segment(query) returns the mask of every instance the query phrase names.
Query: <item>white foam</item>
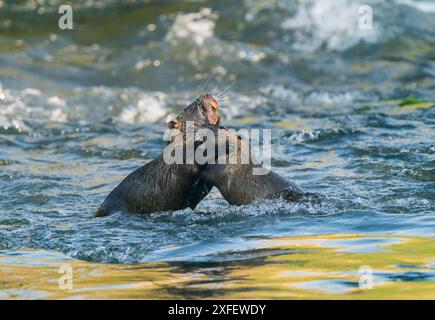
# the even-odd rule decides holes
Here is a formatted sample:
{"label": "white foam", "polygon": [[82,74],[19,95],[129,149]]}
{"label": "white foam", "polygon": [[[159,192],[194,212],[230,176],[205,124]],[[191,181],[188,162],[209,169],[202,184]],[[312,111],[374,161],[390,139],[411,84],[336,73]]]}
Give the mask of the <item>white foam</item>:
{"label": "white foam", "polygon": [[166,115],[166,100],[164,94],[160,93],[156,93],[152,94],[143,94],[138,100],[135,104],[130,105],[123,109],[119,117],[119,120],[128,123],[151,123],[156,121],[162,118]]}
{"label": "white foam", "polygon": [[306,103],[315,104],[331,105],[334,104],[345,105],[349,105],[353,103],[356,99],[355,94],[353,94],[349,92],[340,93],[320,92],[313,92],[306,97],[305,100]]}
{"label": "white foam", "polygon": [[259,91],[266,96],[271,96],[281,101],[284,101],[290,104],[296,104],[301,103],[302,99],[302,97],[297,92],[290,88],[285,88],[281,85],[267,85],[269,86],[259,88]]}
{"label": "white foam", "polygon": [[165,41],[182,40],[187,41],[191,41],[198,46],[202,46],[206,40],[212,38],[214,35],[215,22],[218,15],[208,8],[205,8],[196,13],[178,14],[172,26],[165,37]]}
{"label": "white foam", "polygon": [[66,122],[67,120],[67,115],[62,109],[58,108],[59,109],[56,109],[51,112],[50,119],[53,122]]}
{"label": "white foam", "polygon": [[22,90],[16,90],[0,87],[0,126],[4,128],[4,129],[13,128],[21,132],[26,132],[31,131],[25,123],[26,120],[35,120],[39,119],[44,120],[49,119],[54,122],[63,122],[67,121],[67,115],[60,105],[62,101],[58,98],[56,99],[53,97],[49,98],[40,90],[33,88],[26,88]]}
{"label": "white foam", "polygon": [[281,25],[283,29],[293,31],[296,38],[292,48],[303,51],[315,51],[324,45],[330,50],[336,50],[341,51],[351,47],[361,41],[369,43],[374,43],[378,41],[379,35],[379,27],[375,22],[372,30],[361,30],[359,27],[359,21],[360,15],[358,10],[362,4],[349,0],[324,0],[320,1],[310,0],[299,0],[299,4],[298,9],[295,15],[285,20]]}
{"label": "white foam", "polygon": [[396,3],[401,4],[407,5],[411,7],[415,8],[423,12],[428,13],[435,13],[435,2],[433,1],[422,1],[404,0],[396,0]]}
{"label": "white foam", "polygon": [[227,119],[230,119],[236,116],[243,115],[248,111],[256,108],[267,102],[266,98],[262,96],[247,96],[240,94],[234,94],[234,96],[226,102],[224,100],[222,109]]}
{"label": "white foam", "polygon": [[[184,62],[187,56],[190,62],[195,65],[199,65],[203,62],[202,60],[210,56],[220,57],[219,59],[242,61],[247,61],[252,63],[256,63],[262,60],[266,57],[267,48],[260,48],[256,46],[236,41],[228,42],[216,37],[214,31],[218,15],[210,9],[206,8],[194,13],[178,14],[173,24],[165,36],[164,41],[174,47],[173,59],[180,58]],[[143,64],[139,63],[135,68],[141,68]]]}
{"label": "white foam", "polygon": [[363,96],[358,92],[338,92],[318,91],[314,91],[307,94],[302,94],[297,92],[291,88],[286,88],[281,85],[269,85],[265,87],[261,87],[259,90],[263,95],[274,98],[287,104],[292,105],[310,104],[319,105],[331,105],[335,104],[340,105],[350,105],[356,101],[362,100]]}
{"label": "white foam", "polygon": [[28,88],[19,90],[0,87],[0,126],[6,129],[12,127],[22,131],[27,130],[26,121],[45,121],[61,123],[73,120],[89,122],[96,121],[103,121],[110,118],[130,124],[143,123],[152,123],[161,119],[167,115],[167,96],[160,92],[149,92],[134,88],[119,88],[103,87],[77,88],[72,91],[60,96],[51,95],[34,88]]}

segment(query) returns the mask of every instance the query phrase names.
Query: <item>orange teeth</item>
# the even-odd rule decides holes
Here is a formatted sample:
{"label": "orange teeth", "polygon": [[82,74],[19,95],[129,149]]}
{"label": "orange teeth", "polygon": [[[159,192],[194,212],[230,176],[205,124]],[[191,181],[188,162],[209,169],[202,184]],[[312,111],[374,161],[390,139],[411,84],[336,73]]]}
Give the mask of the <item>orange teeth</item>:
{"label": "orange teeth", "polygon": [[210,102],[211,106],[215,109],[218,109],[219,107],[219,105],[217,101],[213,98],[212,98]]}
{"label": "orange teeth", "polygon": [[215,98],[210,94],[204,94],[202,97],[203,101],[210,104],[214,109],[218,109],[219,108],[219,104]]}

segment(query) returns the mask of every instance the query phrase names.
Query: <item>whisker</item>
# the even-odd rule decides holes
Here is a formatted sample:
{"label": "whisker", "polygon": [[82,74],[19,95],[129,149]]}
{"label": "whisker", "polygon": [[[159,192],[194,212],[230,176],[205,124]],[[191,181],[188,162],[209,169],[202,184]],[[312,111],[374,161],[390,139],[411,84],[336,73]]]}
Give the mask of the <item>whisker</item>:
{"label": "whisker", "polygon": [[231,90],[232,91],[228,91],[220,95],[218,98],[219,99],[223,100],[227,98],[228,97],[232,97],[234,92]]}
{"label": "whisker", "polygon": [[215,96],[215,92],[218,88],[217,89],[217,85],[216,85],[213,90],[212,93],[213,98]]}
{"label": "whisker", "polygon": [[231,92],[228,93],[224,96],[221,98],[225,100],[226,99],[230,99],[234,97],[235,95],[235,93]]}
{"label": "whisker", "polygon": [[195,93],[196,93],[195,97],[199,97],[200,95],[201,85],[198,85]]}
{"label": "whisker", "polygon": [[218,96],[221,96],[227,93],[228,92],[229,92],[234,89],[234,82],[224,90],[220,92]]}
{"label": "whisker", "polygon": [[220,106],[227,104],[233,98],[235,94],[232,92],[227,92],[226,94],[222,95],[216,99],[218,102]]}
{"label": "whisker", "polygon": [[207,78],[207,79],[202,88],[201,95],[202,96],[205,92],[207,88],[207,86],[212,76],[212,73],[210,73],[208,77]]}
{"label": "whisker", "polygon": [[216,85],[216,88],[215,88],[217,92],[216,93],[214,89],[213,93],[214,94],[212,94],[215,99],[217,99],[219,97],[220,93],[220,91],[217,87]]}
{"label": "whisker", "polygon": [[234,89],[235,87],[235,82],[233,81],[226,89],[225,91],[224,89],[224,92],[230,90],[230,89]]}

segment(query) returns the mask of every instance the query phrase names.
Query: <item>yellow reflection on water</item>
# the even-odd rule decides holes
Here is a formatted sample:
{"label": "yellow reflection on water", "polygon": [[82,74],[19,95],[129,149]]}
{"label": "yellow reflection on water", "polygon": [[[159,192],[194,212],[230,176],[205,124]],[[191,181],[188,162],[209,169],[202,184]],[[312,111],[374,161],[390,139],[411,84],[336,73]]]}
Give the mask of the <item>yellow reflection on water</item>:
{"label": "yellow reflection on water", "polygon": [[[220,262],[198,263],[147,263],[131,265],[92,263],[70,259],[60,254],[37,250],[28,250],[0,253],[0,299],[169,299],[173,298],[270,299],[435,299],[435,241],[431,238],[365,235],[321,235],[283,238],[261,239],[258,248],[243,252],[230,252],[223,254],[227,257]],[[73,273],[72,289],[59,289],[59,279],[64,275],[58,272],[61,265],[71,266]],[[362,275],[359,270],[364,265],[372,270],[372,289],[361,287]]]}

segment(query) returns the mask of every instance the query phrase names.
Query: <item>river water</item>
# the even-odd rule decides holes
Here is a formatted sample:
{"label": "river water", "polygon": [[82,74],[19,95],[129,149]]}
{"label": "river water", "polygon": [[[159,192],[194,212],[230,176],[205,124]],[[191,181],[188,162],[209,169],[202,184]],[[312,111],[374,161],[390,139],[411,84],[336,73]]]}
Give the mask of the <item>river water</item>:
{"label": "river water", "polygon": [[[60,0],[29,1],[0,1],[0,298],[336,298],[435,298],[435,106],[435,4],[431,1],[393,0],[387,1],[315,0],[173,1],[73,1],[73,30],[60,30],[58,26]],[[93,220],[92,213],[124,176],[159,155],[165,144],[162,138],[167,122],[195,96],[208,78],[210,89],[224,90],[234,84],[222,107],[223,122],[227,127],[272,129],[272,168],[307,190],[327,196],[321,204],[304,203],[296,204],[264,201],[245,206],[229,206],[215,189],[197,208],[142,216],[119,214]],[[62,290],[58,288],[59,267],[65,263],[74,269],[74,289]],[[373,11],[373,29],[359,29],[360,5],[370,5]],[[360,267],[369,267],[374,277],[371,291],[360,286]]]}

